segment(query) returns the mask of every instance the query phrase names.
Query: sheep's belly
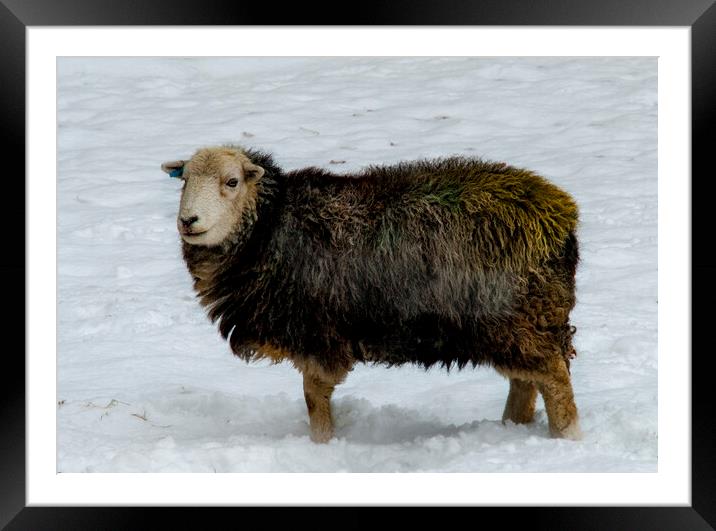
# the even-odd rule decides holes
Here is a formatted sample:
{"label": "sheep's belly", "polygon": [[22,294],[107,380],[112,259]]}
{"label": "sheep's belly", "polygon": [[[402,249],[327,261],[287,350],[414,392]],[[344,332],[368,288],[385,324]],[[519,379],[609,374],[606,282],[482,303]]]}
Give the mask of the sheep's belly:
{"label": "sheep's belly", "polygon": [[399,365],[406,363],[415,363],[428,366],[437,363],[457,363],[461,365],[468,363],[480,364],[490,362],[494,353],[500,346],[496,338],[495,330],[489,330],[475,322],[461,327],[452,323],[439,322],[423,323],[419,325],[392,328],[382,330],[382,334],[370,333],[352,342],[353,355],[356,359],[369,362]]}

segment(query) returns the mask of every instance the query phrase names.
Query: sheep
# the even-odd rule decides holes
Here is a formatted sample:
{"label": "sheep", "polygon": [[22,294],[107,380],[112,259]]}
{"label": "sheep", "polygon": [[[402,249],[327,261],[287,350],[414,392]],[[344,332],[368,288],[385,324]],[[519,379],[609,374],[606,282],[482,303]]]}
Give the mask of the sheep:
{"label": "sheep", "polygon": [[235,145],[201,148],[189,159],[163,163],[163,171],[184,179],[177,222],[183,253],[198,299],[237,357],[247,360],[290,361],[302,375],[312,441],[326,443],[335,435],[329,399],[356,362],[394,366],[410,363],[427,368],[439,363],[444,368],[488,365],[510,381],[502,422],[533,422],[537,392],[543,395],[551,437],[579,439],[581,435],[570,376],[570,359],[575,356],[569,314],[575,303],[575,273],[579,257],[576,233],[578,208],[573,198],[534,172],[506,165],[457,156],[368,167],[354,174],[338,175],[316,167],[284,172],[269,154]]}

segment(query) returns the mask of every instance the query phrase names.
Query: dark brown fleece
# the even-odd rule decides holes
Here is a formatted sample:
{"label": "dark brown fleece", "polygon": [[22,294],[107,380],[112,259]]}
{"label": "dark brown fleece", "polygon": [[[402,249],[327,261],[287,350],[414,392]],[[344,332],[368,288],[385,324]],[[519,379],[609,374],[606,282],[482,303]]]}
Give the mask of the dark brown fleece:
{"label": "dark brown fleece", "polygon": [[568,360],[573,353],[569,314],[575,302],[574,278],[578,257],[576,237],[577,206],[567,194],[534,173],[509,166],[458,157],[369,168],[354,175],[336,175],[314,167],[285,173],[266,154],[245,149],[251,161],[266,171],[255,187],[256,207],[244,211],[235,237],[223,245],[209,248],[183,243],[183,253],[202,302],[237,356],[248,360],[263,357],[316,364],[328,373],[342,373],[357,361],[396,364],[444,365],[489,364],[505,370],[547,372],[547,358],[558,356]]}

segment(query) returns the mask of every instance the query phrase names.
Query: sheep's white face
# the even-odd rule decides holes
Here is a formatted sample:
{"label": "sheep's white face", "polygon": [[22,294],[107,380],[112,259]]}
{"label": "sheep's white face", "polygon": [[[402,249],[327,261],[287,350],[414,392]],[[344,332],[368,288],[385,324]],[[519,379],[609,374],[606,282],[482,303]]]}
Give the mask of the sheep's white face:
{"label": "sheep's white face", "polygon": [[177,170],[183,169],[182,178],[184,182],[177,222],[177,226],[183,240],[192,245],[214,246],[222,243],[234,233],[243,211],[255,198],[255,183],[264,173],[264,169],[254,164],[240,151],[228,148],[207,148],[198,151],[189,161],[176,161],[164,163],[161,168],[168,173]]}

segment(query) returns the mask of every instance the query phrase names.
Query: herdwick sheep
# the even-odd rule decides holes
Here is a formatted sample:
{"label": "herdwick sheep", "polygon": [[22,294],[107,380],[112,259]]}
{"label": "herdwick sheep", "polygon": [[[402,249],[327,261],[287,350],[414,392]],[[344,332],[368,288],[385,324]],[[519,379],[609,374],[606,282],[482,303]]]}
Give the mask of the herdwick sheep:
{"label": "herdwick sheep", "polygon": [[302,373],[312,441],[325,442],[334,436],[330,399],[336,385],[341,383],[356,362],[457,366],[489,365],[509,379],[510,386],[502,421],[527,423],[533,420],[537,391],[543,395],[551,436],[575,439],[581,437],[568,367],[574,352],[569,314],[575,303],[575,271],[579,257],[575,232],[579,212],[571,196],[532,172],[499,163],[455,157],[370,167],[356,174],[338,175],[313,167],[284,173],[266,153],[234,146],[199,149],[190,159],[164,163],[161,169],[184,180],[178,217],[184,257],[200,301],[238,358],[288,360]]}

